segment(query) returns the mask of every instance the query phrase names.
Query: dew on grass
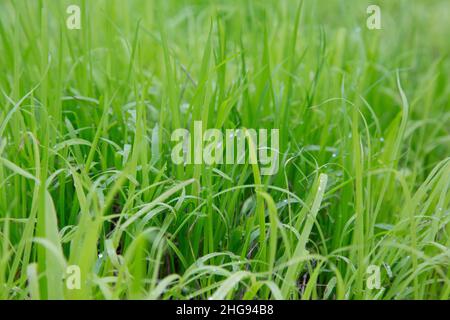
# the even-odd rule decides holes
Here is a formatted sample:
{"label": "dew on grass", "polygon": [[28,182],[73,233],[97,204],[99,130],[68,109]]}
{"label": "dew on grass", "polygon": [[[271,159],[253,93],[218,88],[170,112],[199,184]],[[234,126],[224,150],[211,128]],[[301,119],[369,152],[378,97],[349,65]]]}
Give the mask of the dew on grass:
{"label": "dew on grass", "polygon": [[180,109],[181,113],[186,114],[187,114],[188,110],[189,112],[190,104],[185,102],[180,105]]}

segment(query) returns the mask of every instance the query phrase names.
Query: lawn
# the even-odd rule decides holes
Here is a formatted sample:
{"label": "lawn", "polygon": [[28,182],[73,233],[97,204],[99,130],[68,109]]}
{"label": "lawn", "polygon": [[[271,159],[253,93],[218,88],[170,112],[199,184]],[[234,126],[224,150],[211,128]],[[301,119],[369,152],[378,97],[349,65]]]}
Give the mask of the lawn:
{"label": "lawn", "polygon": [[0,0],[0,299],[450,299],[450,44],[448,40],[450,4],[447,0],[382,1],[348,0],[232,0],[226,1],[176,0]]}

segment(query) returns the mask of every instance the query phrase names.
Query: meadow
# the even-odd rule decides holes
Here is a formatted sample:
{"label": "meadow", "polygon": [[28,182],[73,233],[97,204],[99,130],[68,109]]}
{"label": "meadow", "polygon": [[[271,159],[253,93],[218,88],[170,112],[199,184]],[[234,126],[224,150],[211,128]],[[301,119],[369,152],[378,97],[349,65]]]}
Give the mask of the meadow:
{"label": "meadow", "polygon": [[[450,3],[444,0],[385,1],[347,0],[237,0],[221,1],[191,0],[92,0],[0,0],[0,299],[450,299],[450,44],[448,40]],[[279,131],[277,154],[278,168],[273,174],[262,174],[262,163],[251,160],[256,147],[248,140],[250,157],[241,163],[174,162],[172,133],[180,128],[192,133],[197,122],[222,132],[243,128]],[[368,29],[366,8],[373,3],[380,7],[381,29]],[[69,28],[70,4],[80,8],[80,28]],[[206,142],[194,140],[201,148]]]}

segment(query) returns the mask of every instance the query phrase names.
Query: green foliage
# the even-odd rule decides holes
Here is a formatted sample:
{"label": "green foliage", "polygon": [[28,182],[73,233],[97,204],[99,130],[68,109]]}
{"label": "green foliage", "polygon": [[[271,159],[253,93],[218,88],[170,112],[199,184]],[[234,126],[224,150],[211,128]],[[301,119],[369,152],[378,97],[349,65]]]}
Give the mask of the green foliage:
{"label": "green foliage", "polygon": [[[450,156],[449,2],[444,0],[380,1],[382,30],[366,29],[368,0],[243,1],[75,0],[3,0],[0,9],[0,299],[450,299]],[[220,130],[242,128],[280,129],[279,172],[272,176],[262,176],[258,164],[176,165],[171,161],[171,132],[178,128],[192,129],[196,120]],[[68,30],[66,7],[72,3],[81,6],[81,30]],[[66,287],[66,267],[78,265],[82,279],[79,290]],[[366,283],[368,266],[380,267],[380,289],[369,288]]]}

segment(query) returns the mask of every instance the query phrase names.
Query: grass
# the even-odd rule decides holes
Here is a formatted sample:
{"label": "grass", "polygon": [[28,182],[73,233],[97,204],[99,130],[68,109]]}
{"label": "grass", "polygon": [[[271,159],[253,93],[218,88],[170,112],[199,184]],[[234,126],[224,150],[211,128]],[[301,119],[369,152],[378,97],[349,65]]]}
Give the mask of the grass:
{"label": "grass", "polygon": [[[450,299],[450,105],[448,19],[450,4],[445,0],[377,1],[381,8],[382,30],[366,29],[368,1],[254,1],[167,1],[3,0],[0,5],[0,299]],[[226,129],[247,128],[280,129],[280,170],[273,176],[261,176],[259,164],[175,165],[171,160],[171,133],[178,128],[194,129],[194,121],[201,121],[209,128]],[[81,7],[82,30],[68,30],[66,7],[74,3]],[[80,289],[67,287],[71,265],[80,268]],[[369,288],[372,267],[380,269],[380,288]]]}

